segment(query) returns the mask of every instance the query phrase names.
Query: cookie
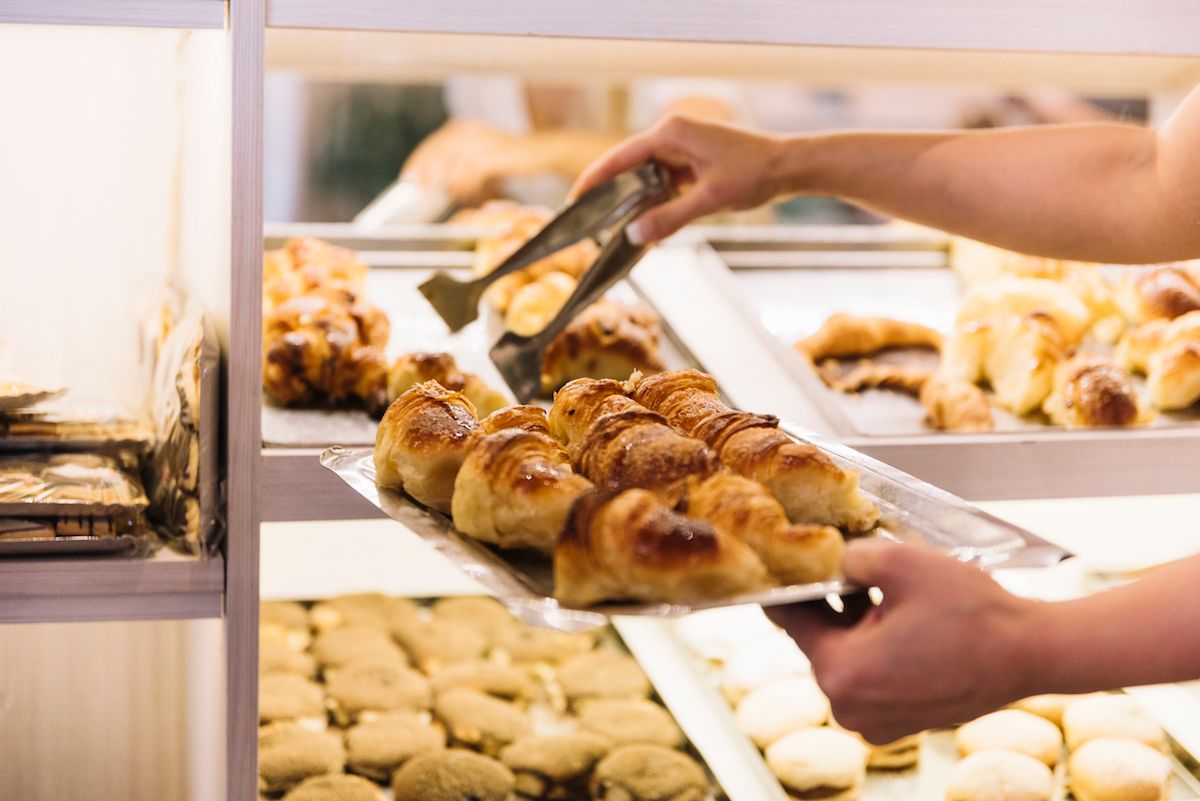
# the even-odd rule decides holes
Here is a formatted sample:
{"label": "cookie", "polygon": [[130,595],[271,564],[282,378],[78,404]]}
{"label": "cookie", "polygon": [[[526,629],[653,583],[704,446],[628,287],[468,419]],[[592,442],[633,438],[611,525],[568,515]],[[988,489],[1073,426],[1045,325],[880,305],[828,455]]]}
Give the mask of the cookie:
{"label": "cookie", "polygon": [[517,706],[477,691],[465,688],[448,690],[437,698],[434,707],[434,715],[446,729],[451,744],[473,749],[491,756],[498,755],[503,747],[522,737],[532,733],[531,721]]}
{"label": "cookie", "polygon": [[945,801],[1050,801],[1054,790],[1054,778],[1050,769],[1041,761],[1023,753],[1001,750],[978,751],[957,763],[949,774]]}
{"label": "cookie", "polygon": [[598,763],[589,784],[593,798],[608,801],[703,801],[709,794],[708,781],[703,768],[689,757],[676,750],[654,745],[627,745],[615,749]]}
{"label": "cookie", "polygon": [[821,725],[829,718],[830,710],[829,702],[817,686],[814,680],[808,677],[796,677],[774,683],[758,689],[745,696],[737,706],[735,715],[739,728],[760,748],[764,749],[788,733]]}
{"label": "cookie", "polygon": [[804,799],[821,799],[825,801],[852,801],[860,796],[865,778],[869,750],[854,736],[834,728],[824,727],[795,731],[776,740],[765,750],[767,765],[793,797]]}
{"label": "cookie", "polygon": [[520,738],[502,749],[499,759],[514,773],[516,790],[520,797],[538,801],[564,801],[586,797],[588,781],[594,767],[610,750],[611,744],[603,738],[588,733],[569,733],[543,736],[533,735]]}
{"label": "cookie", "polygon": [[432,673],[430,679],[434,692],[438,694],[454,688],[465,687],[516,702],[528,703],[538,695],[538,684],[524,668],[477,659],[450,664]]}
{"label": "cookie", "polygon": [[955,740],[960,755],[965,756],[981,751],[995,749],[1016,751],[1033,757],[1050,767],[1055,767],[1061,756],[1063,741],[1059,730],[1055,725],[1040,717],[1017,709],[1003,709],[983,716],[962,726],[956,731]]}
{"label": "cookie", "polygon": [[283,801],[387,801],[385,797],[378,786],[368,780],[355,776],[335,774],[310,778],[296,786],[283,797]]}
{"label": "cookie", "polygon": [[595,641],[591,635],[584,633],[571,633],[519,624],[498,631],[495,640],[496,652],[513,663],[545,663],[556,664],[572,657],[589,651],[594,647]]}
{"label": "cookie", "polygon": [[411,656],[415,663],[429,674],[449,664],[482,658],[490,648],[490,637],[482,633],[476,626],[454,621],[436,621],[410,620],[392,626],[392,635]]}
{"label": "cookie", "polygon": [[308,678],[314,678],[316,674],[316,661],[312,656],[304,652],[295,650],[280,642],[265,640],[260,640],[259,647],[259,668],[260,674],[274,673],[292,673]]}
{"label": "cookie", "polygon": [[312,653],[323,670],[335,669],[357,662],[366,662],[404,666],[409,662],[405,654],[385,633],[373,628],[362,626],[344,626],[323,632],[316,637],[312,646]]}
{"label": "cookie", "polygon": [[1160,751],[1165,751],[1167,747],[1166,739],[1162,728],[1143,710],[1134,698],[1121,694],[1111,694],[1085,698],[1068,705],[1063,714],[1063,726],[1068,749],[1073,751],[1089,740],[1103,738],[1119,738],[1136,740]]}
{"label": "cookie", "polygon": [[427,715],[395,711],[358,724],[346,731],[347,769],[377,781],[386,782],[400,766],[417,755],[443,749],[446,739],[444,731],[431,723]]}
{"label": "cookie", "polygon": [[386,596],[378,593],[361,593],[336,596],[313,605],[310,616],[313,627],[321,632],[345,626],[361,626],[387,633],[397,621],[419,617],[419,607],[409,599]]}
{"label": "cookie", "polygon": [[1106,738],[1097,738],[1086,742],[1073,751],[1068,761],[1071,791],[1077,801],[1162,801],[1169,796],[1170,770],[1169,760],[1158,751],[1138,741]]}
{"label": "cookie", "polygon": [[335,731],[315,731],[293,723],[276,723],[259,730],[259,757],[260,789],[269,794],[282,793],[310,777],[342,772],[345,756],[341,734]]}
{"label": "cookie", "polygon": [[440,599],[431,606],[433,621],[438,622],[453,622],[473,626],[491,640],[499,633],[511,626],[522,625],[504,606],[494,599],[484,596],[460,596]]}
{"label": "cookie", "polygon": [[339,725],[345,726],[370,714],[397,711],[427,711],[432,703],[432,693],[428,680],[418,671],[398,665],[361,662],[343,668],[331,669],[326,673],[326,691],[329,707]]}
{"label": "cookie", "polygon": [[678,748],[684,744],[684,734],[668,711],[654,702],[644,699],[601,699],[590,702],[581,710],[578,719],[580,729],[603,737],[616,746],[641,743],[660,745],[665,747]]}
{"label": "cookie", "polygon": [[300,675],[293,673],[270,673],[261,675],[259,681],[259,721],[263,724],[280,721],[290,721],[300,723],[311,729],[323,729],[326,724],[326,714],[324,693],[321,686]]}
{"label": "cookie", "polygon": [[594,699],[629,698],[645,698],[650,694],[651,684],[643,671],[634,658],[613,650],[596,650],[574,656],[561,664],[556,675],[558,683],[571,705],[577,707],[587,701]]}
{"label": "cookie", "polygon": [[395,773],[392,784],[395,801],[514,801],[514,777],[511,771],[497,760],[473,752],[460,750],[447,750],[415,756]]}

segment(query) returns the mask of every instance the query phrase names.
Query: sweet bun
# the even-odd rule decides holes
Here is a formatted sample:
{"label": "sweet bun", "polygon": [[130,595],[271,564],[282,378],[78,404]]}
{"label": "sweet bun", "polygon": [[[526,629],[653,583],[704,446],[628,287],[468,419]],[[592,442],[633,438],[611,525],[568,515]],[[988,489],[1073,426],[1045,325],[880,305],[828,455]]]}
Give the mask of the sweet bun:
{"label": "sweet bun", "polygon": [[1074,750],[1089,740],[1104,738],[1124,738],[1138,741],[1160,751],[1166,751],[1167,743],[1163,730],[1140,706],[1132,697],[1122,694],[1109,694],[1084,698],[1068,706],[1063,713],[1063,728],[1068,749]]}
{"label": "sweet bun", "polygon": [[1063,744],[1062,735],[1054,724],[1038,716],[1016,709],[1004,709],[983,716],[960,727],[955,734],[955,741],[960,754],[966,756],[981,751],[997,749],[1015,751],[1027,754],[1052,767],[1059,761]]}
{"label": "sweet bun", "polygon": [[777,739],[766,748],[765,755],[768,766],[794,799],[821,799],[825,801],[854,801],[862,794],[869,751],[857,738],[836,728],[804,728]]}
{"label": "sweet bun", "polygon": [[1140,742],[1122,739],[1100,738],[1083,743],[1071,755],[1068,762],[1071,791],[1077,801],[1164,801],[1169,797],[1170,765],[1162,753]]}
{"label": "sweet bun", "polygon": [[806,676],[787,679],[762,687],[751,692],[742,699],[736,709],[736,718],[739,728],[761,748],[767,748],[777,740],[794,731],[820,726],[828,720],[830,712],[829,702],[812,678]]}
{"label": "sweet bun", "polygon": [[957,763],[951,771],[947,784],[946,801],[1050,801],[1054,792],[1054,776],[1050,769],[1042,762],[1026,754],[1003,750],[987,750],[974,753]]}

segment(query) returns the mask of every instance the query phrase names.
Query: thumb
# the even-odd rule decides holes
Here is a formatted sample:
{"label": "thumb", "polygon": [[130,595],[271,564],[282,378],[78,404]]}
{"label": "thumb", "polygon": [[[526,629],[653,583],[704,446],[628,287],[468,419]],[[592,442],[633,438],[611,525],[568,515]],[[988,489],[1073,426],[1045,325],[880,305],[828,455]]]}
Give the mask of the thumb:
{"label": "thumb", "polygon": [[879,536],[850,542],[843,557],[842,568],[846,581],[865,588],[878,587],[887,595],[895,596],[904,591],[909,576],[903,565],[909,561],[911,547]]}
{"label": "thumb", "polygon": [[657,242],[671,235],[688,223],[700,217],[718,210],[719,204],[713,202],[711,193],[704,186],[696,186],[671,200],[644,213],[626,227],[626,235],[632,244],[639,245]]}

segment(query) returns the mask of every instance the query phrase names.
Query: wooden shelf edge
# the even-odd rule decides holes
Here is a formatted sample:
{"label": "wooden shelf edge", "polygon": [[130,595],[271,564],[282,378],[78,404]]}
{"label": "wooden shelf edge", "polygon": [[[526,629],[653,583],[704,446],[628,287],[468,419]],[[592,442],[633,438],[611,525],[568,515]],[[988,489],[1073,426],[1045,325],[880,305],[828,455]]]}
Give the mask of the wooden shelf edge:
{"label": "wooden shelf edge", "polygon": [[188,29],[223,29],[225,25],[225,0],[56,0],[52,3],[41,0],[10,0],[0,6],[0,24],[73,25],[116,27],[142,27]]}

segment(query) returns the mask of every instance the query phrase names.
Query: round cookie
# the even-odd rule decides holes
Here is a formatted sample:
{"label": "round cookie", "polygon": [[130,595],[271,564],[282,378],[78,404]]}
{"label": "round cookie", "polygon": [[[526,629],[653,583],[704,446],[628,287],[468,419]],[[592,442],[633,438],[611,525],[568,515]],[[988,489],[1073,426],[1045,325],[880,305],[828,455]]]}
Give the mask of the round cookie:
{"label": "round cookie", "polygon": [[376,629],[362,626],[343,626],[326,631],[318,635],[313,642],[312,653],[323,670],[347,666],[355,662],[389,663],[402,666],[408,663],[405,653],[385,634]]}
{"label": "round cookie", "polygon": [[501,750],[500,759],[515,775],[515,790],[522,798],[537,799],[562,799],[586,797],[588,780],[595,765],[609,752],[611,745],[606,739],[587,733],[568,733],[555,735],[532,735],[520,738]]}
{"label": "round cookie", "polygon": [[325,699],[321,686],[302,676],[292,673],[270,673],[259,676],[259,720],[261,724],[282,721],[294,721],[314,729],[323,729],[326,724]]}
{"label": "round cookie", "polygon": [[1156,750],[1138,741],[1106,738],[1091,739],[1078,747],[1071,755],[1068,761],[1071,791],[1077,801],[1164,801],[1169,795],[1170,765],[1166,757]]}
{"label": "round cookie", "polygon": [[310,645],[311,639],[310,621],[307,610],[298,603],[287,601],[265,601],[260,603],[259,618],[259,634],[260,640],[272,642],[287,646],[293,650],[302,651]]}
{"label": "round cookie", "polygon": [[435,622],[451,622],[471,625],[493,641],[498,633],[519,622],[504,606],[494,599],[486,596],[459,596],[440,599],[432,605],[432,617]]}
{"label": "round cookie", "polygon": [[592,797],[609,801],[702,801],[709,793],[708,781],[703,768],[689,757],[676,750],[660,746],[639,744],[616,748],[597,764],[590,782]]}
{"label": "round cookie", "polygon": [[326,675],[326,690],[330,709],[340,725],[347,725],[370,713],[380,713],[400,710],[415,711],[428,710],[432,703],[432,693],[428,680],[416,670],[398,665],[361,662],[342,668],[329,670]]}
{"label": "round cookie", "polygon": [[1167,746],[1163,729],[1143,710],[1134,698],[1121,694],[1111,694],[1085,698],[1069,705],[1063,713],[1063,726],[1068,748],[1073,751],[1089,740],[1104,738],[1122,738],[1136,740],[1160,751],[1165,751]]}
{"label": "round cookie", "polygon": [[486,654],[490,646],[490,637],[482,633],[476,626],[456,621],[425,621],[415,619],[396,624],[392,628],[392,635],[412,657],[415,663],[427,672],[432,673],[444,666],[456,662],[479,659]]}
{"label": "round cookie", "polygon": [[646,698],[651,690],[650,682],[636,660],[620,652],[609,650],[597,650],[577,655],[563,662],[557,672],[558,683],[570,703],[576,707],[589,700],[607,698]]}
{"label": "round cookie", "polygon": [[293,723],[277,723],[260,729],[258,758],[261,790],[269,794],[283,793],[309,777],[341,772],[344,766],[345,754],[340,731],[315,731]]}
{"label": "round cookie", "polygon": [[829,727],[797,730],[776,740],[764,752],[769,768],[791,794],[799,798],[819,798],[825,801],[851,801],[858,798],[863,788],[869,751],[854,735]]}
{"label": "round cookie", "polygon": [[601,736],[616,746],[641,743],[677,748],[684,744],[684,734],[667,710],[654,702],[644,699],[601,699],[587,703],[579,714],[578,721],[581,730]]}
{"label": "round cookie", "polygon": [[828,720],[830,713],[829,701],[820,690],[813,679],[806,677],[794,677],[762,687],[746,695],[737,706],[736,719],[740,729],[760,748],[764,749],[788,733],[821,725]]}
{"label": "round cookie", "polygon": [[960,761],[950,772],[945,801],[1050,801],[1054,791],[1054,778],[1050,769],[1042,762],[1026,754],[1002,750],[978,751]]}
{"label": "round cookie", "polygon": [[387,801],[377,785],[361,777],[337,774],[331,774],[307,779],[292,789],[283,797],[283,801]]}
{"label": "round cookie", "polygon": [[495,647],[498,653],[514,663],[557,663],[590,650],[594,647],[595,641],[590,635],[583,633],[571,633],[519,624],[499,630],[495,639]]}
{"label": "round cookie", "polygon": [[720,678],[722,695],[735,706],[748,692],[790,677],[808,675],[811,670],[811,664],[790,636],[777,630],[768,636],[760,638],[733,652],[726,662]]}
{"label": "round cookie", "polygon": [[314,678],[316,674],[316,661],[312,656],[301,651],[296,651],[282,643],[269,640],[260,640],[259,649],[259,670],[261,674],[276,673],[292,673],[308,678]]}
{"label": "round cookie", "polygon": [[315,604],[309,613],[313,627],[322,632],[345,626],[361,626],[387,633],[396,621],[419,617],[419,607],[409,599],[391,597],[376,593],[361,593],[337,596]]}
{"label": "round cookie", "polygon": [[498,761],[469,751],[457,750],[447,750],[414,756],[396,772],[392,780],[392,787],[395,801],[514,801],[514,777],[511,771]]}
{"label": "round cookie", "polygon": [[446,728],[451,744],[478,750],[490,756],[498,755],[503,747],[533,732],[529,718],[516,706],[480,692],[465,687],[448,691],[438,696],[434,706],[434,715]]}
{"label": "round cookie", "polygon": [[465,687],[513,701],[525,703],[532,701],[538,694],[538,684],[524,668],[476,659],[447,665],[430,675],[431,684],[436,694],[459,687]]}
{"label": "round cookie", "polygon": [[980,751],[997,749],[1016,751],[1033,757],[1053,768],[1061,757],[1063,742],[1059,729],[1052,723],[1038,716],[1016,709],[1003,709],[983,716],[962,726],[956,731],[955,740],[959,752],[963,757]]}
{"label": "round cookie", "polygon": [[352,771],[380,782],[386,782],[401,765],[419,754],[444,749],[446,739],[444,731],[430,722],[427,717],[412,713],[394,712],[360,723],[346,732],[347,768]]}

